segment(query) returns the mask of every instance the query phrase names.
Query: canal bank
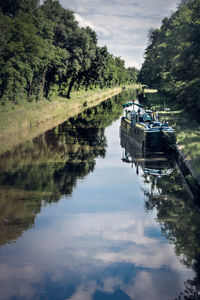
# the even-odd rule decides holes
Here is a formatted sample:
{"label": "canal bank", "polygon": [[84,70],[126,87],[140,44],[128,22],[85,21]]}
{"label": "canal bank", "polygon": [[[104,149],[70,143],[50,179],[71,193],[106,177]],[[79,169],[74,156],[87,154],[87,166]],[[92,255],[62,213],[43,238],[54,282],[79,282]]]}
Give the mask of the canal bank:
{"label": "canal bank", "polygon": [[148,101],[147,103],[154,109],[158,112],[160,121],[166,120],[176,131],[176,138],[175,153],[176,157],[181,173],[183,174],[184,180],[192,194],[194,198],[198,200],[200,191],[200,124],[198,120],[186,111],[184,111],[184,108],[179,106],[174,100],[159,92],[152,92],[152,90],[146,90],[145,91]]}
{"label": "canal bank", "polygon": [[168,112],[160,112],[161,119],[168,120],[171,125],[172,125],[176,132],[176,144],[174,149],[177,162],[181,173],[190,193],[195,200],[199,203],[200,185],[200,167],[199,163],[200,159],[200,139],[199,135],[200,129],[199,130],[200,125],[195,122],[192,126],[192,122],[186,114],[185,116],[183,111],[178,112],[176,111],[170,111]]}
{"label": "canal bank", "polygon": [[109,98],[118,94],[122,91],[122,87],[116,87],[116,88],[100,90],[97,91],[77,92],[72,93],[71,99],[69,99],[59,97],[52,101],[42,100],[37,103],[24,103],[23,105],[19,105],[7,108],[8,107],[3,108],[1,112],[0,127],[0,154],[1,154],[11,149],[12,147],[32,139],[42,133],[56,126],[71,117],[73,117],[82,112],[87,108],[91,108],[99,104]]}
{"label": "canal bank", "polygon": [[175,150],[177,162],[181,172],[183,176],[183,178],[189,190],[191,195],[198,203],[199,205],[200,186],[200,179],[198,175],[194,170],[193,166],[191,165],[192,161],[191,162],[187,159],[187,155],[182,151],[180,146],[177,144],[176,143],[176,148]]}

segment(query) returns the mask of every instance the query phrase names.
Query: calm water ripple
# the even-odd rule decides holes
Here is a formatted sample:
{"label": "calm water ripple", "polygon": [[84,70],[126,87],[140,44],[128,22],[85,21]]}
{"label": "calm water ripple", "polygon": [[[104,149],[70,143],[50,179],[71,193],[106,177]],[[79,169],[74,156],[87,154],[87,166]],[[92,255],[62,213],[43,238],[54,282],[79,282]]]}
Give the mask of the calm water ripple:
{"label": "calm water ripple", "polygon": [[142,300],[179,299],[184,296],[197,297],[199,290],[200,241],[199,234],[200,214],[184,186],[175,160],[165,154],[143,153],[128,141],[127,137],[119,134],[121,110],[121,103],[133,98],[135,91],[130,91],[113,98],[105,103],[73,119],[2,156],[0,162],[0,283],[1,299],[66,299],[75,300],[138,299]]}

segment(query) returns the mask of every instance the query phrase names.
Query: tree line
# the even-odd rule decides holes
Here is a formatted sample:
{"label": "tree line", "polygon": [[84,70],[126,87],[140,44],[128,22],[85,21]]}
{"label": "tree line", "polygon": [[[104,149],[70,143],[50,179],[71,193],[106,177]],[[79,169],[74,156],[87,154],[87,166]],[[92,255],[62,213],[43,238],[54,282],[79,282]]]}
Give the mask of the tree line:
{"label": "tree line", "polygon": [[138,70],[135,68],[125,68],[124,60],[109,53],[107,47],[99,47],[96,33],[90,28],[81,28],[75,19],[73,11],[63,8],[60,4],[58,0],[45,0],[41,6],[39,0],[0,0],[0,74],[0,102],[3,104],[9,101],[17,103],[23,100],[28,101],[37,101],[44,97],[48,99],[52,93],[69,98],[72,90],[100,88],[105,88],[128,83],[136,82]]}
{"label": "tree line", "polygon": [[138,80],[143,83],[156,88],[165,92],[188,110],[192,110],[198,113],[200,112],[200,41],[199,37],[200,27],[200,0],[183,0],[178,6],[176,11],[168,18],[163,18],[161,27],[156,29],[151,29],[149,33],[149,41],[145,53],[145,60],[139,73]]}

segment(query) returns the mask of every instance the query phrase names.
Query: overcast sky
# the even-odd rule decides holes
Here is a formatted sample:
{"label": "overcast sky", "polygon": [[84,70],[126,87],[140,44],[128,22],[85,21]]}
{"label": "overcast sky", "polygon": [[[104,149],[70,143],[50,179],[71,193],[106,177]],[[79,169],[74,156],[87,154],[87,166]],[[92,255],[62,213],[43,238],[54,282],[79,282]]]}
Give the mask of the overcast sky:
{"label": "overcast sky", "polygon": [[181,1],[175,0],[72,0],[60,0],[61,5],[65,8],[68,8],[74,11],[76,18],[79,22],[80,26],[90,26],[97,33],[99,46],[107,46],[109,52],[115,56],[119,56],[125,60],[126,67],[135,67],[140,68],[143,61],[144,51],[147,45],[149,29],[159,27],[163,18],[168,17],[176,10],[177,4]]}

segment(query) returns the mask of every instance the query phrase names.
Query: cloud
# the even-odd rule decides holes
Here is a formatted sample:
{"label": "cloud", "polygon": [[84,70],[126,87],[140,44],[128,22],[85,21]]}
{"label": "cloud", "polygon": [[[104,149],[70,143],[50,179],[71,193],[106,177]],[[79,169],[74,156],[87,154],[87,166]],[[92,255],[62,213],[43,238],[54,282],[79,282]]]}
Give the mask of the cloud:
{"label": "cloud", "polygon": [[[148,32],[152,27],[155,28],[160,26],[162,18],[170,15],[172,11],[176,8],[176,1],[172,0],[164,1],[166,0],[156,0],[152,1],[146,0],[135,1],[129,0],[94,0],[96,1],[88,0],[76,0],[72,1],[66,0],[60,0],[61,4],[66,8],[69,8],[75,11],[77,20],[78,20],[81,26],[89,26],[97,32],[100,47],[101,46],[107,45],[108,49],[113,55],[122,57],[125,61],[127,66],[133,66],[140,67],[143,61],[144,50],[147,44],[147,40]],[[139,49],[140,46],[144,47]]]}
{"label": "cloud", "polygon": [[80,26],[81,27],[85,27],[89,26],[92,29],[97,33],[100,33],[104,35],[105,36],[109,36],[110,34],[108,30],[100,27],[99,26],[95,26],[92,22],[85,19],[78,14],[75,13],[74,15],[76,20],[77,20]]}

